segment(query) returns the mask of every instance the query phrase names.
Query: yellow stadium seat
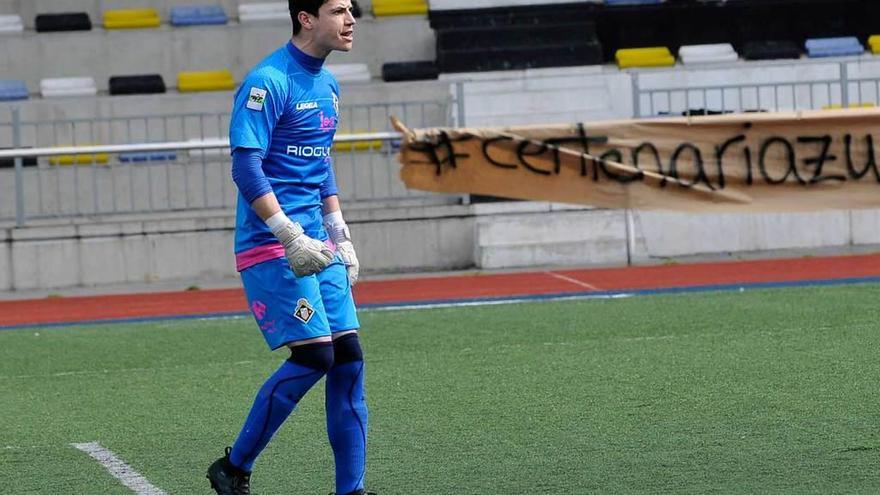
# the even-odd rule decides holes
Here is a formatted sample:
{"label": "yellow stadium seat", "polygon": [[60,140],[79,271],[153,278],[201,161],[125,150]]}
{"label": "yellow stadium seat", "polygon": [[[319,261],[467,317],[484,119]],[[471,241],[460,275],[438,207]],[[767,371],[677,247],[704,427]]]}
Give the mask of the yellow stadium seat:
{"label": "yellow stadium seat", "polygon": [[873,54],[880,54],[880,35],[873,35],[868,38],[868,42],[870,49]]}
{"label": "yellow stadium seat", "polygon": [[402,15],[425,15],[428,11],[428,6],[426,0],[374,0],[372,5],[373,13],[375,17]]}
{"label": "yellow stadium seat", "polygon": [[618,49],[615,54],[616,60],[620,69],[635,67],[665,67],[675,65],[675,59],[667,47],[649,47],[647,48],[640,48]]}
{"label": "yellow stadium seat", "polygon": [[103,164],[107,164],[109,160],[109,154],[105,153],[99,153],[97,154],[83,154],[71,155],[73,154],[49,156],[49,163],[52,165],[82,165]]}
{"label": "yellow stadium seat", "polygon": [[145,28],[154,28],[159,27],[160,23],[159,13],[156,9],[146,8],[148,9],[129,9],[109,10],[104,12],[103,16],[105,29],[122,29]]}
{"label": "yellow stadium seat", "polygon": [[212,91],[231,90],[235,88],[235,83],[232,75],[229,70],[220,70],[218,71],[187,71],[178,73],[178,91],[183,92]]}
{"label": "yellow stadium seat", "polygon": [[[380,150],[382,146],[382,140],[363,140],[361,141],[337,142],[333,143],[333,152],[339,152],[362,151]],[[355,131],[358,133],[367,132],[365,131]]]}
{"label": "yellow stadium seat", "polygon": [[[872,108],[876,107],[876,104],[872,102],[864,102],[862,103],[850,103],[846,108]],[[843,106],[840,104],[830,104],[822,106],[822,110],[830,110],[843,109]]]}

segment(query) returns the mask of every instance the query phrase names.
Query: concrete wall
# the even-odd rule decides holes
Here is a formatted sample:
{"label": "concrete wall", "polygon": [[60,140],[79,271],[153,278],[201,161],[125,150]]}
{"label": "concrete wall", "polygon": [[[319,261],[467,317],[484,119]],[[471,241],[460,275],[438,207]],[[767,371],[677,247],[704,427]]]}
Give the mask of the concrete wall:
{"label": "concrete wall", "polygon": [[[167,218],[131,218],[124,220],[65,225],[34,224],[24,228],[0,228],[0,290],[30,290],[132,283],[179,281],[190,283],[236,277],[233,250],[234,214],[230,210],[187,217],[169,214]],[[349,210],[347,215],[365,273],[455,269],[473,266],[474,220],[467,206],[414,207],[405,209],[395,218],[389,219],[386,210]]]}
{"label": "concrete wall", "polygon": [[[690,256],[733,257],[769,252],[802,254],[844,251],[880,245],[880,210],[802,214],[735,215],[691,215],[664,213],[634,213],[634,238],[629,242],[625,212],[543,203],[518,202],[493,204],[418,206],[403,208],[352,208],[346,213],[365,274],[447,270],[471,268],[494,269],[605,265],[643,264]],[[187,218],[177,215],[55,226],[35,224],[23,229],[0,229],[0,290],[26,290],[150,282],[179,282],[191,284],[236,277],[232,253],[233,213],[224,211]]]}

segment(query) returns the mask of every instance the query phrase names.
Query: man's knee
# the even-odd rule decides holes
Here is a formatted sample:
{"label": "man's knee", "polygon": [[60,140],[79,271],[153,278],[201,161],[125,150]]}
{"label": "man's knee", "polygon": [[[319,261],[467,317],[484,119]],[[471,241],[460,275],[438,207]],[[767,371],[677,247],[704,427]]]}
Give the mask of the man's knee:
{"label": "man's knee", "polygon": [[291,355],[288,360],[296,364],[316,370],[325,373],[331,369],[334,364],[334,343],[329,342],[317,342],[291,347]]}
{"label": "man's knee", "polygon": [[353,332],[341,336],[333,340],[334,362],[335,365],[345,364],[345,363],[363,360],[363,355],[357,332]]}

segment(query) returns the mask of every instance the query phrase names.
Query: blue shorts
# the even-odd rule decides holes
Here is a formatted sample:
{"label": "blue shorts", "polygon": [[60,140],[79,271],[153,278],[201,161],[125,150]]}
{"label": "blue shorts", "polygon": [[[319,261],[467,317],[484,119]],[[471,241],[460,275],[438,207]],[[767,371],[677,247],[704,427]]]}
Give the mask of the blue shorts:
{"label": "blue shorts", "polygon": [[299,278],[294,275],[286,258],[277,258],[254,265],[242,271],[241,276],[249,308],[253,314],[267,344],[273,350],[291,342],[329,335],[332,333],[360,328],[345,266],[338,255],[329,266],[317,274]]}

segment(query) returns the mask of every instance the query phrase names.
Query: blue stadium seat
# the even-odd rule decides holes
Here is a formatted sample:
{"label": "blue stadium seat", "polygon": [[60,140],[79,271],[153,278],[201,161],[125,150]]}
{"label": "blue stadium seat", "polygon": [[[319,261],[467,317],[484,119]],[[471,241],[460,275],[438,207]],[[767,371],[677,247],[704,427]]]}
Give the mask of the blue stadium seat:
{"label": "blue stadium seat", "polygon": [[808,56],[812,58],[821,57],[856,55],[862,55],[865,51],[864,46],[860,43],[856,37],[835,37],[833,38],[816,38],[808,39],[805,44]]}
{"label": "blue stadium seat", "polygon": [[0,101],[8,101],[28,99],[29,94],[25,82],[20,80],[0,80]]}
{"label": "blue stadium seat", "polygon": [[228,18],[220,5],[193,5],[191,6],[178,6],[172,7],[170,12],[171,24],[175,26],[214,25],[220,25],[228,23]]}
{"label": "blue stadium seat", "polygon": [[120,162],[137,162],[160,161],[171,161],[176,160],[177,156],[175,152],[171,151],[157,151],[153,152],[138,152],[120,153],[118,156]]}

